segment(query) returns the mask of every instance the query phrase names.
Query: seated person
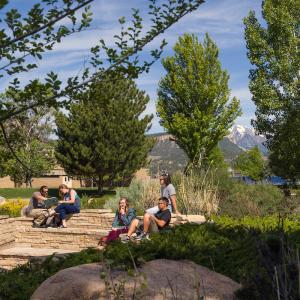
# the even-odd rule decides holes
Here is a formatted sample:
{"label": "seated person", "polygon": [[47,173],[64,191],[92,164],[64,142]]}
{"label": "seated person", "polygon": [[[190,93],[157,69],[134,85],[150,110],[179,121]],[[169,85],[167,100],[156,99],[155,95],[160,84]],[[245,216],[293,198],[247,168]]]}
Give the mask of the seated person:
{"label": "seated person", "polygon": [[68,214],[72,214],[79,213],[80,211],[80,199],[76,191],[73,189],[68,188],[68,186],[62,183],[59,187],[59,193],[62,199],[64,200],[58,201],[59,205],[54,209],[57,214],[58,212],[60,217],[61,223],[61,227],[65,228],[67,227],[66,222],[66,217]]}
{"label": "seated person", "polygon": [[26,216],[35,217],[41,212],[41,209],[44,209],[44,202],[48,197],[48,187],[44,185],[40,187],[39,191],[33,193],[31,198],[29,202],[29,204],[25,210],[25,214]]}
{"label": "seated person", "polygon": [[168,208],[169,200],[165,197],[160,197],[158,203],[159,211],[153,215],[154,214],[145,213],[143,220],[134,219],[130,225],[126,239],[122,242],[128,242],[130,239],[132,234],[138,229],[141,233],[136,239],[138,240],[149,239],[149,233],[153,232],[157,232],[165,227],[169,225],[171,218],[171,213]]}
{"label": "seated person", "polygon": [[[159,179],[161,188],[161,197],[166,197],[168,200],[168,209],[169,209],[171,213],[172,211],[177,214],[180,215],[180,213],[177,209],[176,192],[174,185],[171,182],[171,177],[169,173],[164,172],[160,175]],[[156,206],[146,210],[149,214],[153,214],[157,213],[159,209],[158,206]]]}
{"label": "seated person", "polygon": [[119,201],[119,207],[116,211],[114,219],[112,226],[112,229],[107,236],[101,238],[99,243],[100,245],[104,245],[112,241],[117,240],[120,234],[126,233],[128,232],[128,228],[131,223],[136,217],[136,212],[134,208],[129,208],[128,198],[122,197]]}

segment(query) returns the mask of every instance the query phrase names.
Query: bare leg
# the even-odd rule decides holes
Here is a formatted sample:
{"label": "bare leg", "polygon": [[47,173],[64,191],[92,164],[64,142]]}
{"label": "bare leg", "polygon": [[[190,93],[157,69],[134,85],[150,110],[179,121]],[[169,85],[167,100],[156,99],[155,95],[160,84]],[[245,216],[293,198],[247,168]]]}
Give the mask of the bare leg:
{"label": "bare leg", "polygon": [[151,218],[150,220],[151,214],[147,213],[144,215],[144,230],[143,228],[144,233],[148,233],[151,220]]}
{"label": "bare leg", "polygon": [[127,236],[129,237],[136,231],[139,221],[138,219],[134,219],[131,223],[129,228],[128,231]]}

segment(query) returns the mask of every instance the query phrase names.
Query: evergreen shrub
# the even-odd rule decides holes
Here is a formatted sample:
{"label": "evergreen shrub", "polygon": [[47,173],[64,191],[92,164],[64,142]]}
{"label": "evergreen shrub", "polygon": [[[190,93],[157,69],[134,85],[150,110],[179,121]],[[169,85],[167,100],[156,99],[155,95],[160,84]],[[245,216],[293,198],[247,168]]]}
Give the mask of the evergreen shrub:
{"label": "evergreen shrub", "polygon": [[102,256],[100,250],[90,249],[81,251],[80,253],[70,254],[63,257],[54,257],[52,256],[48,258],[43,262],[39,264],[27,264],[9,271],[0,273],[0,299],[11,300],[28,300],[40,284],[45,280],[59,271],[63,269],[86,263],[100,262]]}

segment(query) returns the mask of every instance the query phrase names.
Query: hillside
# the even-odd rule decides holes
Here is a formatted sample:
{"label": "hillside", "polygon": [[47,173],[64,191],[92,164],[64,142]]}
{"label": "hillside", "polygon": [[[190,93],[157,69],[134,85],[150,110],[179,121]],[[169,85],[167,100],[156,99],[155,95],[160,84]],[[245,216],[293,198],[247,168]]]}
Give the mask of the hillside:
{"label": "hillside", "polygon": [[[183,150],[176,144],[174,140],[170,139],[170,135],[162,133],[163,134],[159,134],[151,135],[151,137],[156,137],[157,141],[149,155],[150,161],[150,165],[149,167],[151,175],[157,174],[161,170],[167,170],[172,173],[178,170],[184,170],[187,163],[187,157]],[[219,144],[224,156],[227,161],[231,161],[235,157],[243,151],[243,150],[233,143],[226,137],[219,143]]]}

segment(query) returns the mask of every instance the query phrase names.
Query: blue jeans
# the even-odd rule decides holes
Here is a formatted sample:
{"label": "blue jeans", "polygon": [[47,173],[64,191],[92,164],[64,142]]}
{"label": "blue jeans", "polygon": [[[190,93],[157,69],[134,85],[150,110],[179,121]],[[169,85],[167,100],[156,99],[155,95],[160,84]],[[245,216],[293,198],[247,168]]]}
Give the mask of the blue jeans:
{"label": "blue jeans", "polygon": [[71,204],[63,203],[64,204],[59,204],[55,209],[56,213],[59,213],[62,220],[66,219],[66,216],[69,214],[79,213],[80,211],[80,209],[78,207]]}

